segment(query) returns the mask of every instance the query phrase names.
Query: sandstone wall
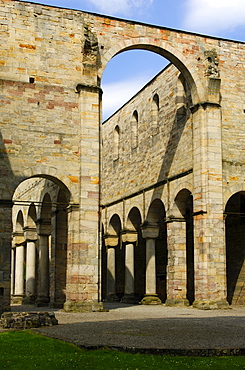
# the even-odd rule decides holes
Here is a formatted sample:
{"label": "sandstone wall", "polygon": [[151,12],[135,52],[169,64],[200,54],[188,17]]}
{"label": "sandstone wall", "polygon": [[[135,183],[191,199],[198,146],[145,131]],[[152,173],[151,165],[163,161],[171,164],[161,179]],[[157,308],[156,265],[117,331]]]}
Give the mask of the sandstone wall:
{"label": "sandstone wall", "polygon": [[[103,203],[109,203],[151,186],[192,169],[192,125],[190,117],[190,100],[188,88],[185,82],[181,81],[179,72],[172,64],[164,70],[124,106],[102,125],[103,150],[102,155],[103,169],[102,173],[103,195]],[[132,126],[134,119],[133,115],[136,110],[138,114],[137,143],[133,143],[134,135]],[[115,157],[115,146],[114,137],[115,127],[119,128],[118,156]],[[157,93],[159,100],[158,112],[154,115],[154,97]]]}

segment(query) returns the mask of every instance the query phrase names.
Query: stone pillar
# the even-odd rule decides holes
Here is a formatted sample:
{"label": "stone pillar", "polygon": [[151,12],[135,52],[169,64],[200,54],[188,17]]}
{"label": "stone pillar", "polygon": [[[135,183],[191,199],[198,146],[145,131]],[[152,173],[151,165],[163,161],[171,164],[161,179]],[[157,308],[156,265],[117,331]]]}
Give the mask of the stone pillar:
{"label": "stone pillar", "polygon": [[30,228],[24,228],[24,234],[26,242],[26,296],[23,302],[23,303],[28,304],[33,304],[35,303],[36,293],[36,242],[37,238],[36,229]]}
{"label": "stone pillar", "polygon": [[[91,68],[87,68],[86,62],[84,61],[83,82],[87,81],[86,84],[78,84],[76,90],[78,94],[80,117],[80,152],[79,205],[79,215],[78,226],[75,231],[77,235],[75,244],[70,244],[69,251],[68,262],[72,259],[72,267],[69,263],[67,270],[67,281],[69,285],[69,289],[67,289],[66,301],[64,307],[68,311],[96,311],[101,310],[103,306],[99,299],[99,259],[100,251],[99,226],[100,208],[99,210],[100,198],[100,133],[101,89],[92,82]],[[97,69],[92,66],[97,77]],[[78,249],[83,252],[78,254]]]}
{"label": "stone pillar", "polygon": [[122,242],[125,243],[125,290],[124,295],[121,300],[122,303],[126,303],[137,304],[138,300],[135,296],[134,275],[134,249],[135,247],[133,243],[137,242],[138,238],[138,234],[137,231],[128,231],[124,233],[122,233]]}
{"label": "stone pillar", "polygon": [[15,254],[14,271],[13,276],[14,274],[14,283],[12,301],[11,299],[13,305],[14,304],[21,305],[23,301],[24,297],[24,272],[25,250],[25,246],[24,233],[22,232],[15,232],[13,235],[13,245],[15,245]]}
{"label": "stone pillar", "polygon": [[16,254],[15,273],[15,293],[14,291],[15,297],[15,302],[17,305],[17,301],[19,298],[19,304],[23,304],[22,303],[24,296],[24,253],[25,255],[24,245],[20,245],[16,246]]}
{"label": "stone pillar", "polygon": [[155,241],[159,234],[159,226],[151,225],[147,225],[146,227],[142,227],[142,235],[146,240],[146,290],[145,295],[141,302],[143,304],[160,304],[162,303],[158,296],[156,292],[156,264],[155,245]]}
{"label": "stone pillar", "polygon": [[57,234],[57,204],[52,204],[51,221],[51,232],[49,250],[49,299],[50,297],[49,306],[52,307],[56,307],[55,303],[56,289],[56,256]]}
{"label": "stone pillar", "polygon": [[38,306],[46,306],[49,302],[49,235],[43,234],[39,234],[39,277],[38,292],[38,296],[36,302]]}
{"label": "stone pillar", "polygon": [[116,283],[115,276],[116,278],[115,259],[115,248],[118,244],[119,240],[118,236],[111,235],[107,235],[104,240],[105,240],[105,245],[107,249],[107,280],[106,286],[107,288],[106,293],[106,297],[105,301],[110,302],[115,302],[119,301],[119,300],[116,294]]}
{"label": "stone pillar", "polygon": [[41,219],[36,221],[37,225],[37,233],[39,237],[39,251],[38,260],[39,264],[38,273],[38,292],[36,302],[37,306],[47,306],[50,300],[49,293],[49,242],[51,231],[51,224],[50,219],[44,220],[46,219]]}
{"label": "stone pillar", "polygon": [[193,201],[195,260],[195,300],[193,304],[194,307],[207,309],[227,307],[226,294],[226,257],[223,212],[222,168],[222,136],[221,129],[222,125],[220,101],[220,79],[216,78],[207,78],[207,101],[199,104],[192,108],[193,120]]}
{"label": "stone pillar", "polygon": [[168,306],[188,306],[189,304],[187,298],[187,270],[186,247],[186,223],[184,218],[170,217],[172,218],[167,218],[167,229],[168,251],[167,279],[167,299],[165,304]]}
{"label": "stone pillar", "polygon": [[11,254],[11,291],[10,289],[11,298],[14,294],[15,280],[15,259],[16,261],[15,252],[15,245],[12,245]]}

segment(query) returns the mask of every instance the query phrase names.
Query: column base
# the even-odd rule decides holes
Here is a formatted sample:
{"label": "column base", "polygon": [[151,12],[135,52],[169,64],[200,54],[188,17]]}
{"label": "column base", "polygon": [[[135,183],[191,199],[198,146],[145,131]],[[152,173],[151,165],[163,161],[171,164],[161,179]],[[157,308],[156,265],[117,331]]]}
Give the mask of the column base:
{"label": "column base", "polygon": [[105,302],[119,302],[119,299],[116,294],[111,293],[107,295],[105,299]]}
{"label": "column base", "polygon": [[148,305],[161,305],[162,303],[162,302],[158,296],[157,294],[146,294],[142,300],[141,299],[141,304]]}
{"label": "column base", "polygon": [[225,309],[229,309],[230,308],[228,302],[225,300],[220,301],[204,300],[199,300],[201,301],[195,300],[193,303],[193,308],[195,308],[205,310]]}
{"label": "column base", "polygon": [[38,296],[38,297],[35,302],[36,306],[39,307],[47,307],[49,305],[49,301],[50,301],[49,297],[43,296]]}
{"label": "column base", "polygon": [[23,303],[21,304],[26,305],[34,305],[36,302],[36,297],[34,296],[28,296],[30,297],[26,297],[23,299]]}
{"label": "column base", "polygon": [[124,296],[122,297],[120,302],[122,303],[135,304],[139,304],[139,301],[138,300],[133,293],[131,294],[124,294]]}
{"label": "column base", "polygon": [[103,303],[101,302],[93,301],[95,302],[84,302],[70,301],[66,301],[63,307],[64,311],[71,312],[93,312],[104,311]]}
{"label": "column base", "polygon": [[180,307],[184,307],[189,306],[189,301],[186,299],[167,299],[165,303],[165,306],[176,307],[176,306]]}
{"label": "column base", "polygon": [[21,305],[23,304],[24,296],[25,295],[13,295],[11,298],[11,305]]}

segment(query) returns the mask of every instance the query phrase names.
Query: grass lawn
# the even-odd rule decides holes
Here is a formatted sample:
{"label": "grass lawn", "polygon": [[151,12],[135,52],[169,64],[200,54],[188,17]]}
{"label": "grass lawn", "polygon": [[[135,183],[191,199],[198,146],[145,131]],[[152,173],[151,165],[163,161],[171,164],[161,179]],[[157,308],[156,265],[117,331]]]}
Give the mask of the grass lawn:
{"label": "grass lawn", "polygon": [[131,370],[154,369],[156,370],[161,369],[199,369],[223,369],[221,370],[245,369],[245,357],[210,357],[206,358],[196,357],[180,357],[160,356],[137,354],[132,354],[107,350],[99,350],[87,351],[79,349],[74,345],[65,343],[58,340],[52,339],[35,334],[30,331],[13,331],[0,333],[0,369],[16,369],[23,370],[44,369],[61,370],[80,369],[84,370],[89,369],[104,369],[108,370],[113,369]]}

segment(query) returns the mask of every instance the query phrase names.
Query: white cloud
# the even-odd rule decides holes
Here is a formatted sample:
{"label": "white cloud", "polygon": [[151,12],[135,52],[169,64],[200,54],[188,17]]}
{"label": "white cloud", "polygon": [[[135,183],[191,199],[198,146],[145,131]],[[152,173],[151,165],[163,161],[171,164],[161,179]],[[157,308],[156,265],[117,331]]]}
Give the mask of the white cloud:
{"label": "white cloud", "polygon": [[103,120],[105,120],[125,103],[133,96],[149,81],[151,77],[147,75],[140,75],[133,78],[124,79],[123,81],[119,81],[108,83],[102,85],[103,93]]}
{"label": "white cloud", "polygon": [[186,17],[184,23],[184,27],[190,31],[206,33],[207,34],[216,34],[228,30],[230,31],[245,25],[245,0],[187,0],[187,8]]}
{"label": "white cloud", "polygon": [[90,2],[97,8],[99,12],[110,14],[119,14],[129,15],[132,10],[150,5],[155,0],[87,0]]}

